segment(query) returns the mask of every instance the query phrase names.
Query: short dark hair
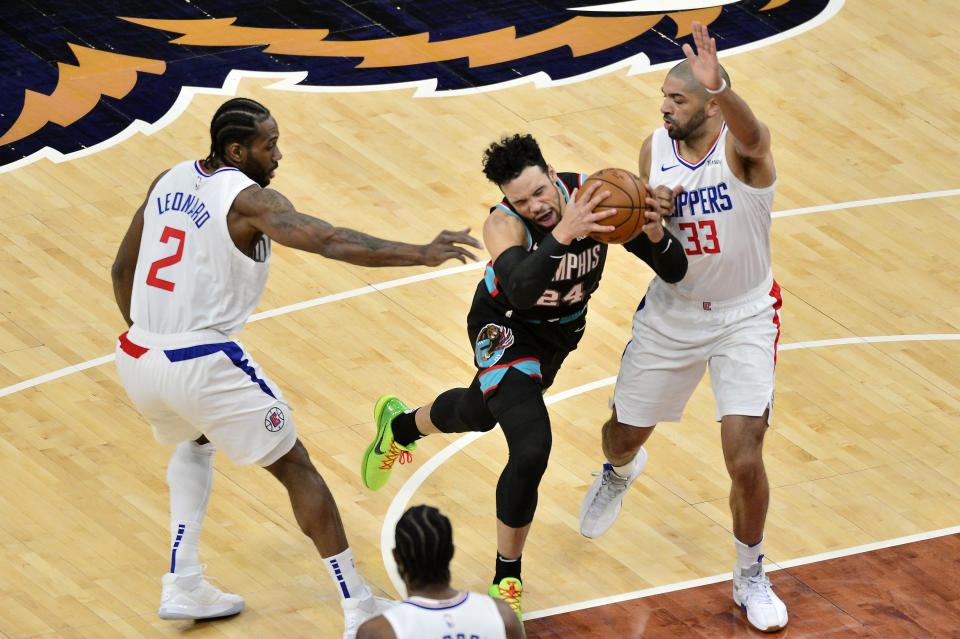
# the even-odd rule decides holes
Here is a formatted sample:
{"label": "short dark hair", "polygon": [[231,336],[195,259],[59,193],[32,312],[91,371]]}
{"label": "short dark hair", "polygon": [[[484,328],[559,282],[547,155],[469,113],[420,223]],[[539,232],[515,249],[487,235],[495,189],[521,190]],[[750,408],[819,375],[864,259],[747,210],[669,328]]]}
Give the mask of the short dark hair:
{"label": "short dark hair", "polygon": [[247,98],[233,98],[221,105],[212,118],[210,127],[211,143],[210,154],[208,160],[216,159],[222,161],[224,149],[230,144],[237,142],[246,146],[255,134],[257,125],[270,116],[270,111],[260,103]]}
{"label": "short dark hair", "polygon": [[451,582],[449,565],[454,551],[451,525],[449,519],[440,513],[437,508],[426,505],[418,505],[410,508],[405,512],[396,525],[395,541],[397,554],[402,566],[405,579],[410,587],[422,587],[432,585],[447,585]]}
{"label": "short dark hair", "polygon": [[547,170],[547,164],[535,139],[529,134],[522,135],[516,133],[512,136],[505,136],[498,142],[491,143],[484,153],[483,164],[483,172],[489,180],[499,186],[507,183],[519,176],[522,171],[530,166],[539,166],[546,174]]}

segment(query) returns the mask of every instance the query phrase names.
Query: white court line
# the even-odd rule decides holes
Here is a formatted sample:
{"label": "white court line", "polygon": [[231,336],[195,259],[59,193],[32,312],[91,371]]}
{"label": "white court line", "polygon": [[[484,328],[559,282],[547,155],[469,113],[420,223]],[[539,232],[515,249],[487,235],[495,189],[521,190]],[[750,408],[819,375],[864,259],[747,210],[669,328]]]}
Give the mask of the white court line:
{"label": "white court line", "polygon": [[[286,306],[252,315],[249,321],[251,322],[366,294],[421,281],[443,277],[471,270],[478,270],[486,266],[484,261],[435,270],[430,272],[371,285]],[[855,201],[788,210],[772,213],[773,218],[831,211],[879,204],[955,196],[960,195],[960,189],[948,190]],[[0,398],[79,371],[112,361],[116,357],[112,354],[70,366],[0,389]]]}
{"label": "white court line", "polygon": [[[426,478],[450,457],[492,430],[481,433],[468,433],[442,449],[427,460],[400,488],[388,508],[381,530],[381,553],[385,569],[396,591],[405,597],[405,588],[392,555],[395,527],[414,494]],[[799,349],[883,342],[960,340],[960,334],[929,334],[921,335],[855,337],[783,344],[778,347],[779,352]],[[612,376],[570,389],[545,398],[545,403],[549,405],[599,388],[613,385],[617,378]],[[673,586],[666,586],[665,592],[692,584],[699,585],[720,581],[728,576],[706,578]],[[620,601],[636,597],[636,593],[626,593],[613,600]],[[637,591],[651,594],[657,594],[657,588],[650,591]],[[799,565],[786,562],[780,566]],[[570,604],[575,607],[581,604]]]}
{"label": "white court line", "polygon": [[[646,597],[731,580],[733,575],[729,572],[723,574],[656,587],[539,610],[523,614],[523,620],[528,620]],[[953,534],[960,533],[960,526],[948,528],[911,535],[805,557],[782,562],[771,562],[771,567],[764,570],[769,573],[779,570],[872,551]]]}
{"label": "white court line", "polygon": [[[938,191],[885,197],[846,202],[838,208],[853,208],[883,204],[920,200],[943,197],[960,196],[960,189]],[[773,218],[784,217],[819,212],[836,210],[839,205],[822,205],[781,211],[772,213]]]}

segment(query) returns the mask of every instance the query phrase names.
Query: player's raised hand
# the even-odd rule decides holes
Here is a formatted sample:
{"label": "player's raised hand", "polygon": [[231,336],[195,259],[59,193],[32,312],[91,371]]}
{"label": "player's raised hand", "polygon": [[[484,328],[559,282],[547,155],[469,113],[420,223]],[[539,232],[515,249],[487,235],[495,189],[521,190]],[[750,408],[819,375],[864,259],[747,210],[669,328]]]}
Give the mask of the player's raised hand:
{"label": "player's raised hand", "polygon": [[710,37],[706,26],[696,21],[692,21],[692,33],[696,47],[696,51],[688,44],[683,44],[682,49],[686,57],[690,62],[694,78],[703,86],[711,90],[718,90],[722,85],[722,80],[719,69],[720,68],[715,39]]}
{"label": "player's raised hand", "polygon": [[464,263],[468,260],[477,261],[478,257],[460,245],[465,245],[479,249],[483,248],[482,244],[469,234],[471,228],[467,228],[459,232],[444,230],[430,243],[423,246],[422,252],[424,265],[436,266],[450,259],[457,259]]}

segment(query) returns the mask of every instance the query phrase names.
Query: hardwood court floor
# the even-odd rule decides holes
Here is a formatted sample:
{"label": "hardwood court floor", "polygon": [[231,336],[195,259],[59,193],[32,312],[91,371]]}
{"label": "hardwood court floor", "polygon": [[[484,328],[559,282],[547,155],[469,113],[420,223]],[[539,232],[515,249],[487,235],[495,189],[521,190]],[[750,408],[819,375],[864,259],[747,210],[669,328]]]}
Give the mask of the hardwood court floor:
{"label": "hardwood court floor", "polygon": [[730,599],[730,581],[534,619],[525,623],[528,639],[566,638],[587,639],[612,637],[654,639],[706,639],[769,636],[796,639],[875,639],[960,637],[960,535],[955,534],[800,566],[771,573],[781,598],[790,602],[790,622],[785,630],[767,634],[752,629]]}
{"label": "hardwood court floor", "polygon": [[[774,271],[785,294],[775,411],[764,449],[772,490],[764,549],[772,564],[959,525],[960,514],[960,277],[956,261],[959,232],[960,11],[954,1],[847,0],[825,23],[794,37],[723,58],[736,88],[771,129],[779,178],[772,232]],[[200,556],[224,588],[243,594],[248,608],[237,618],[199,625],[158,620],[159,578],[167,568],[168,522],[165,470],[170,451],[158,445],[120,386],[110,357],[123,324],[113,300],[109,271],[118,243],[153,177],[180,160],[205,156],[210,115],[227,96],[198,92],[167,126],[63,163],[42,160],[0,174],[0,511],[0,638],[339,637],[342,620],[338,599],[312,545],[296,528],[285,493],[267,473],[219,458]],[[397,596],[388,562],[391,516],[409,504],[431,502],[452,518],[457,548],[452,570],[458,587],[486,591],[494,561],[494,488],[507,451],[497,430],[468,444],[453,436],[423,439],[412,464],[398,467],[389,486],[372,494],[358,478],[359,459],[373,432],[370,413],[377,396],[390,391],[417,405],[473,376],[464,320],[480,269],[364,269],[277,247],[261,313],[239,336],[292,404],[298,432],[337,498],[360,570],[378,594]],[[506,132],[532,132],[557,169],[590,172],[606,166],[634,167],[641,138],[658,125],[662,70],[630,74],[624,67],[596,77],[541,88],[529,83],[440,97],[417,97],[411,86],[353,93],[270,89],[276,77],[247,76],[227,91],[264,101],[279,121],[284,158],[273,185],[302,209],[337,224],[407,241],[426,242],[441,229],[479,228],[498,193],[479,173],[482,148]],[[528,613],[724,574],[733,566],[727,487],[708,379],[697,389],[680,424],[662,424],[649,442],[650,464],[631,491],[617,524],[599,540],[586,540],[576,530],[580,501],[600,463],[599,431],[633,311],[650,277],[649,269],[613,246],[600,290],[591,301],[588,331],[548,394],[555,441],[523,563]],[[884,589],[891,608],[910,616],[918,599],[942,596],[944,614],[954,615],[956,564],[940,545],[910,545],[918,563],[943,562],[941,578],[900,584],[898,551],[876,553],[864,569],[823,567],[843,577],[855,569],[899,578]],[[819,582],[805,567],[772,573],[782,585],[793,619],[784,637],[810,628],[824,608],[807,608],[806,584],[850,611],[881,598],[848,581]],[[657,600],[663,625],[675,617],[696,629],[724,617],[719,636],[739,627],[724,584],[695,592],[692,604],[676,593]],[[934,636],[955,636],[920,617],[914,621]],[[869,631],[896,638],[898,629],[871,626]],[[545,620],[534,619],[530,631],[546,631]]]}

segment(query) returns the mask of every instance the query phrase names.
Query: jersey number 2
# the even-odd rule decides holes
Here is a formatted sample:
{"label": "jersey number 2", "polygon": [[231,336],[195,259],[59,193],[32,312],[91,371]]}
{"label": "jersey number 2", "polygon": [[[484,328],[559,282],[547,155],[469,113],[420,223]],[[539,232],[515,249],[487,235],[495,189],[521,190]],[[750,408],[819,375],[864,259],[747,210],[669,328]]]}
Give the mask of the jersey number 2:
{"label": "jersey number 2", "polygon": [[[688,246],[685,250],[687,255],[692,255],[720,253],[720,248],[717,237],[715,224],[714,220],[699,220],[698,223],[682,223],[678,225],[680,229],[688,232],[684,239],[688,240]],[[703,241],[701,244],[701,237]]]}
{"label": "jersey number 2", "polygon": [[179,262],[182,257],[185,238],[185,231],[169,227],[165,227],[160,237],[160,241],[166,244],[172,238],[178,241],[178,245],[175,253],[167,257],[159,259],[152,263],[146,281],[148,285],[173,292],[175,283],[158,277],[158,271],[163,268],[173,265]]}

